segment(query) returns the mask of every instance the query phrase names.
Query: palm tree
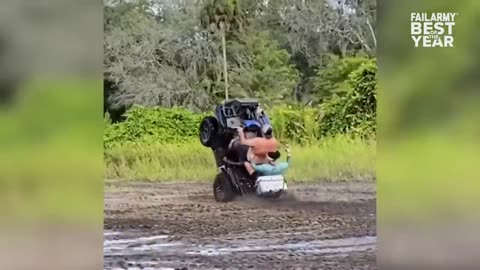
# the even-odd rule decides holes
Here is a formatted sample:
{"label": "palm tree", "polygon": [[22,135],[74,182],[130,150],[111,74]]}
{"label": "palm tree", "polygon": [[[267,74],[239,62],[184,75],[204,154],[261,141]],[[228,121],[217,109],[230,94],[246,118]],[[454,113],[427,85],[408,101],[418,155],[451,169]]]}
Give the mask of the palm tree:
{"label": "palm tree", "polygon": [[226,33],[235,28],[241,29],[241,20],[239,4],[239,0],[205,0],[202,10],[202,15],[201,19],[203,27],[208,29],[211,33],[218,32],[220,33],[222,43],[223,65],[223,71],[225,86],[225,99],[229,99],[228,90],[228,71],[226,53]]}

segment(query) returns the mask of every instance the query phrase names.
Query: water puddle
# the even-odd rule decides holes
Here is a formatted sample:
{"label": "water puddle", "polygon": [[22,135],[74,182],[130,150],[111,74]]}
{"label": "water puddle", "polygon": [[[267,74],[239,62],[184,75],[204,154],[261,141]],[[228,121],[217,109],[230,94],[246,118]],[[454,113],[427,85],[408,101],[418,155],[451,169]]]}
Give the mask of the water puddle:
{"label": "water puddle", "polygon": [[345,256],[352,252],[375,250],[376,236],[368,236],[364,237],[320,240],[302,241],[293,241],[286,238],[250,239],[238,239],[224,240],[216,239],[199,244],[171,240],[168,235],[161,235],[151,236],[139,235],[131,232],[125,233],[106,231],[104,235],[104,249],[105,263],[120,258],[126,259],[129,265],[128,269],[133,269],[136,267],[141,267],[147,269],[159,263],[163,258],[167,258],[171,263],[173,258],[177,258],[179,262],[187,258],[202,256],[223,256],[253,253],[256,254],[262,253],[272,255],[291,254],[300,255],[313,254],[331,257]]}
{"label": "water puddle", "polygon": [[254,252],[255,254],[262,253],[300,253],[323,254],[329,254],[346,253],[360,251],[373,250],[376,241],[376,237],[364,237],[360,238],[350,238],[327,240],[301,241],[296,243],[270,243],[260,240],[256,240],[258,244],[244,243],[239,243],[227,246],[215,245],[206,245],[197,250],[187,252],[187,254],[196,254],[209,256],[222,255],[228,255],[234,253],[247,253]]}

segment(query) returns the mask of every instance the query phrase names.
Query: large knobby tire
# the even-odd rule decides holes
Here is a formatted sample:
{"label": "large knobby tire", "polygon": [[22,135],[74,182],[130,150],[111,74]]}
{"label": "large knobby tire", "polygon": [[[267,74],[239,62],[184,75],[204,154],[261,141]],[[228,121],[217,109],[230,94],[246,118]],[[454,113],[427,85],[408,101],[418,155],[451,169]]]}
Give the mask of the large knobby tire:
{"label": "large knobby tire", "polygon": [[211,147],[213,143],[216,138],[218,131],[218,122],[216,118],[212,116],[206,116],[202,121],[199,128],[199,133],[200,141],[204,147]]}
{"label": "large knobby tire", "polygon": [[234,190],[231,182],[227,175],[223,172],[221,172],[216,175],[213,185],[213,187],[214,197],[217,202],[224,202],[224,203],[233,201],[235,197],[235,192]]}

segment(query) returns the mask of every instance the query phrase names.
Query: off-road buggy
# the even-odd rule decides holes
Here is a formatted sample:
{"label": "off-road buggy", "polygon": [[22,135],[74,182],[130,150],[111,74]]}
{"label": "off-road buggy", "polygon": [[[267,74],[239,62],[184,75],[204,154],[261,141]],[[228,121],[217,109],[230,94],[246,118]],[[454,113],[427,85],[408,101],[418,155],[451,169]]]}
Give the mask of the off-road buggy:
{"label": "off-road buggy", "polygon": [[[237,196],[241,196],[249,194],[256,194],[263,197],[278,197],[284,193],[287,188],[285,178],[281,175],[259,176],[255,179],[249,175],[245,168],[244,163],[246,156],[245,146],[231,143],[237,133],[237,128],[242,127],[245,132],[255,133],[256,136],[263,136],[261,130],[263,125],[270,124],[270,120],[256,99],[234,99],[232,100],[226,100],[216,107],[215,112],[215,116],[208,116],[204,118],[200,125],[199,131],[200,141],[204,146],[212,149],[219,171],[215,178],[213,186],[215,200],[221,202],[228,202],[233,200]],[[279,152],[275,154],[279,158]]]}

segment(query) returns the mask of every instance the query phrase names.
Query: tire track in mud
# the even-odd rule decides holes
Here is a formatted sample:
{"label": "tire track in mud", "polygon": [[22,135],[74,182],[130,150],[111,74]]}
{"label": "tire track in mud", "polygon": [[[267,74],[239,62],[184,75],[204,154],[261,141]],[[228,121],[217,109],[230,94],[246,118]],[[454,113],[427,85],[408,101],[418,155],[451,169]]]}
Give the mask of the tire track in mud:
{"label": "tire track in mud", "polygon": [[292,196],[284,200],[276,201],[247,198],[232,203],[224,204],[214,202],[211,193],[211,185],[195,184],[114,183],[107,185],[105,200],[105,269],[123,268],[156,269],[166,268],[177,269],[288,269],[321,269],[377,269],[375,265],[375,191],[373,183],[339,183],[295,185]]}

